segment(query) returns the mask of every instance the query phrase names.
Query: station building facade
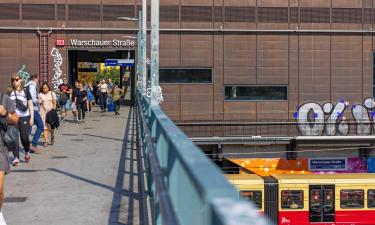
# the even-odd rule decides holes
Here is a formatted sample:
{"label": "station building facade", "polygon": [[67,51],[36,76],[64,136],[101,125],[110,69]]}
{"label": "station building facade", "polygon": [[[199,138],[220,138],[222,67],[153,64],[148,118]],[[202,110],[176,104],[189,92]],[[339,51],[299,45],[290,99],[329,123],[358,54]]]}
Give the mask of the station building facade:
{"label": "station building facade", "polygon": [[[160,0],[160,80],[164,95],[163,109],[174,121],[218,120],[250,120],[254,121],[275,120],[292,120],[297,106],[306,102],[316,102],[321,104],[330,101],[334,103],[340,99],[356,104],[363,103],[364,98],[373,97],[374,81],[373,77],[374,59],[373,55],[374,45],[375,1],[370,0],[169,0]],[[57,70],[52,51],[55,47],[62,56],[58,64],[62,74],[67,74],[71,80],[76,79],[76,64],[82,61],[102,61],[106,58],[137,58],[137,44],[127,45],[128,36],[136,36],[138,28],[137,21],[121,21],[117,17],[138,17],[138,12],[141,8],[142,0],[0,0],[0,87],[3,91],[9,83],[10,75],[22,69],[30,74],[47,70],[49,79],[52,79]],[[71,44],[75,41],[92,41],[84,46]],[[48,66],[40,65],[48,54]],[[48,39],[43,39],[44,35],[48,35]],[[136,73],[133,68],[132,77]]]}

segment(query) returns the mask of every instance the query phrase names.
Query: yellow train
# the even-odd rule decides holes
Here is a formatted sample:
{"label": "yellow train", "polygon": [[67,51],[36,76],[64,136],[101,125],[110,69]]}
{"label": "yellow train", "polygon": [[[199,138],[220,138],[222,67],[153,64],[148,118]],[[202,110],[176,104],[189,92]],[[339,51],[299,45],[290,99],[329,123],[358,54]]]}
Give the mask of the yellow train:
{"label": "yellow train", "polygon": [[228,180],[239,190],[240,196],[250,199],[256,206],[261,214],[268,216],[275,223],[281,225],[305,225],[309,224],[330,225],[375,225],[375,174],[309,174],[291,175],[281,174],[263,177],[253,174],[232,174],[226,175]]}

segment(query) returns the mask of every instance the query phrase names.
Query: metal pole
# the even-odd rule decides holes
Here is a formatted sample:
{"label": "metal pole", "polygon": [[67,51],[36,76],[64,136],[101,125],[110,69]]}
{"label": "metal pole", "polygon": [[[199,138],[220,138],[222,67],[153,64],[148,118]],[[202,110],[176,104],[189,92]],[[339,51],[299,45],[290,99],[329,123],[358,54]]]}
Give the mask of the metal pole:
{"label": "metal pole", "polygon": [[142,45],[142,11],[139,11],[138,22],[138,29],[139,27],[138,34],[138,55],[137,74],[137,79],[138,77],[137,83],[137,87],[139,92],[142,93],[142,84],[139,82],[141,81],[142,83],[142,78],[143,70],[142,66],[143,62],[142,57],[142,50],[143,52]]}
{"label": "metal pole", "polygon": [[154,106],[159,104],[158,100],[159,96],[159,0],[152,0],[151,7],[151,106]]}
{"label": "metal pole", "polygon": [[146,96],[147,86],[147,66],[146,62],[147,56],[147,13],[147,0],[143,0],[142,3],[142,43],[141,41],[142,49],[142,95]]}

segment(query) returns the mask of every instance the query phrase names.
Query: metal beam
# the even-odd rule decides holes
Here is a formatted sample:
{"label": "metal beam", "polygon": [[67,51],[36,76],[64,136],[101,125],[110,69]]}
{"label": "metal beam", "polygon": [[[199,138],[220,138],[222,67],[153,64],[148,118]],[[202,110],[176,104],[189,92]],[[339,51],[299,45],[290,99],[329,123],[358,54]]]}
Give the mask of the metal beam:
{"label": "metal beam", "polygon": [[[233,32],[246,33],[339,33],[366,34],[370,34],[375,33],[375,30],[370,30],[372,29],[366,30],[334,30],[328,29],[326,30],[320,29],[266,29],[262,30],[262,29],[224,29],[219,28],[205,29],[190,29],[168,28],[162,28],[158,30],[161,32],[220,32],[229,33]],[[0,27],[0,30],[6,30],[13,31],[11,30],[30,31],[44,30],[63,31],[136,31],[139,29],[135,27],[133,28],[108,28],[98,27],[94,28],[80,27],[23,27],[12,26],[8,27]],[[150,28],[146,29],[150,31]]]}

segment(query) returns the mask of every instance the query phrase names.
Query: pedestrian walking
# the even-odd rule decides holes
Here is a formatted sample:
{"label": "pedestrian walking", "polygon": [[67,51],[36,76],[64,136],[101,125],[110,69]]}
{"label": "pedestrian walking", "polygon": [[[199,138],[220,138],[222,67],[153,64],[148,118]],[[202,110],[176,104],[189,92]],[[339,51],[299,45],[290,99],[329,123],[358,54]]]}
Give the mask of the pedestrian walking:
{"label": "pedestrian walking", "polygon": [[87,109],[87,92],[83,87],[83,83],[81,82],[79,82],[79,88],[76,92],[75,95],[74,102],[77,108],[78,114],[78,123],[84,122],[85,117],[85,113]]}
{"label": "pedestrian walking", "polygon": [[95,98],[93,93],[93,89],[92,82],[90,82],[86,85],[84,85],[84,88],[87,92],[87,106],[88,112],[92,112],[93,102],[94,104]]}
{"label": "pedestrian walking", "polygon": [[107,105],[108,88],[108,86],[104,78],[99,85],[98,88],[99,93],[100,103],[101,112],[105,112],[107,107],[106,105]]}
{"label": "pedestrian walking", "polygon": [[[21,78],[18,74],[11,75],[11,88],[9,89],[10,93],[8,93],[16,109],[16,113],[19,118],[18,123],[18,127],[20,135],[21,142],[25,152],[25,159],[24,157],[25,162],[29,162],[31,157],[30,156],[30,141],[29,137],[31,129],[34,123],[34,110],[32,97],[29,90],[24,88],[24,84]],[[14,159],[11,165],[18,166],[19,164],[19,148],[18,146],[13,150]]]}
{"label": "pedestrian walking", "polygon": [[48,115],[54,110],[56,110],[56,96],[54,92],[52,92],[50,87],[47,82],[44,82],[41,86],[39,93],[40,114],[45,128],[44,131],[44,136],[45,142],[44,147],[48,147],[48,134],[49,132],[51,137],[50,142],[50,144],[53,145],[55,141],[55,139],[54,132],[56,127],[55,124],[56,121],[52,120],[52,121],[47,118],[51,117]]}
{"label": "pedestrian walking", "polygon": [[74,87],[72,89],[71,99],[72,105],[71,104],[72,112],[74,119],[75,120],[78,122],[77,109],[76,104],[75,106],[74,99],[76,94],[79,89],[79,80],[76,80],[74,83]]}
{"label": "pedestrian walking", "polygon": [[4,140],[6,131],[7,131],[9,125],[17,126],[18,122],[18,117],[15,110],[15,106],[9,97],[10,96],[0,93],[0,223],[6,224],[1,210],[3,204],[4,194],[4,184],[5,174],[9,173],[10,167],[9,169],[8,154],[8,150]]}
{"label": "pedestrian walking", "polygon": [[44,125],[39,112],[38,91],[39,93],[38,86],[38,75],[34,74],[29,82],[26,86],[31,95],[34,109],[34,124],[37,128],[35,132],[31,143],[30,150],[31,153],[40,153],[40,152],[37,147],[38,142],[44,129]]}
{"label": "pedestrian walking", "polygon": [[99,91],[98,87],[100,82],[98,81],[97,81],[93,83],[93,92],[95,99],[95,105],[100,105],[99,99],[100,101],[99,95]]}
{"label": "pedestrian walking", "polygon": [[115,116],[121,115],[119,114],[120,106],[120,101],[121,97],[124,93],[124,91],[120,88],[118,86],[117,81],[112,91],[112,97],[115,107]]}
{"label": "pedestrian walking", "polygon": [[66,121],[67,115],[70,110],[71,103],[70,98],[71,93],[72,95],[72,88],[68,83],[67,79],[64,76],[63,80],[63,83],[59,85],[57,92],[57,93],[59,96],[59,104],[61,108],[61,120],[62,122]]}

